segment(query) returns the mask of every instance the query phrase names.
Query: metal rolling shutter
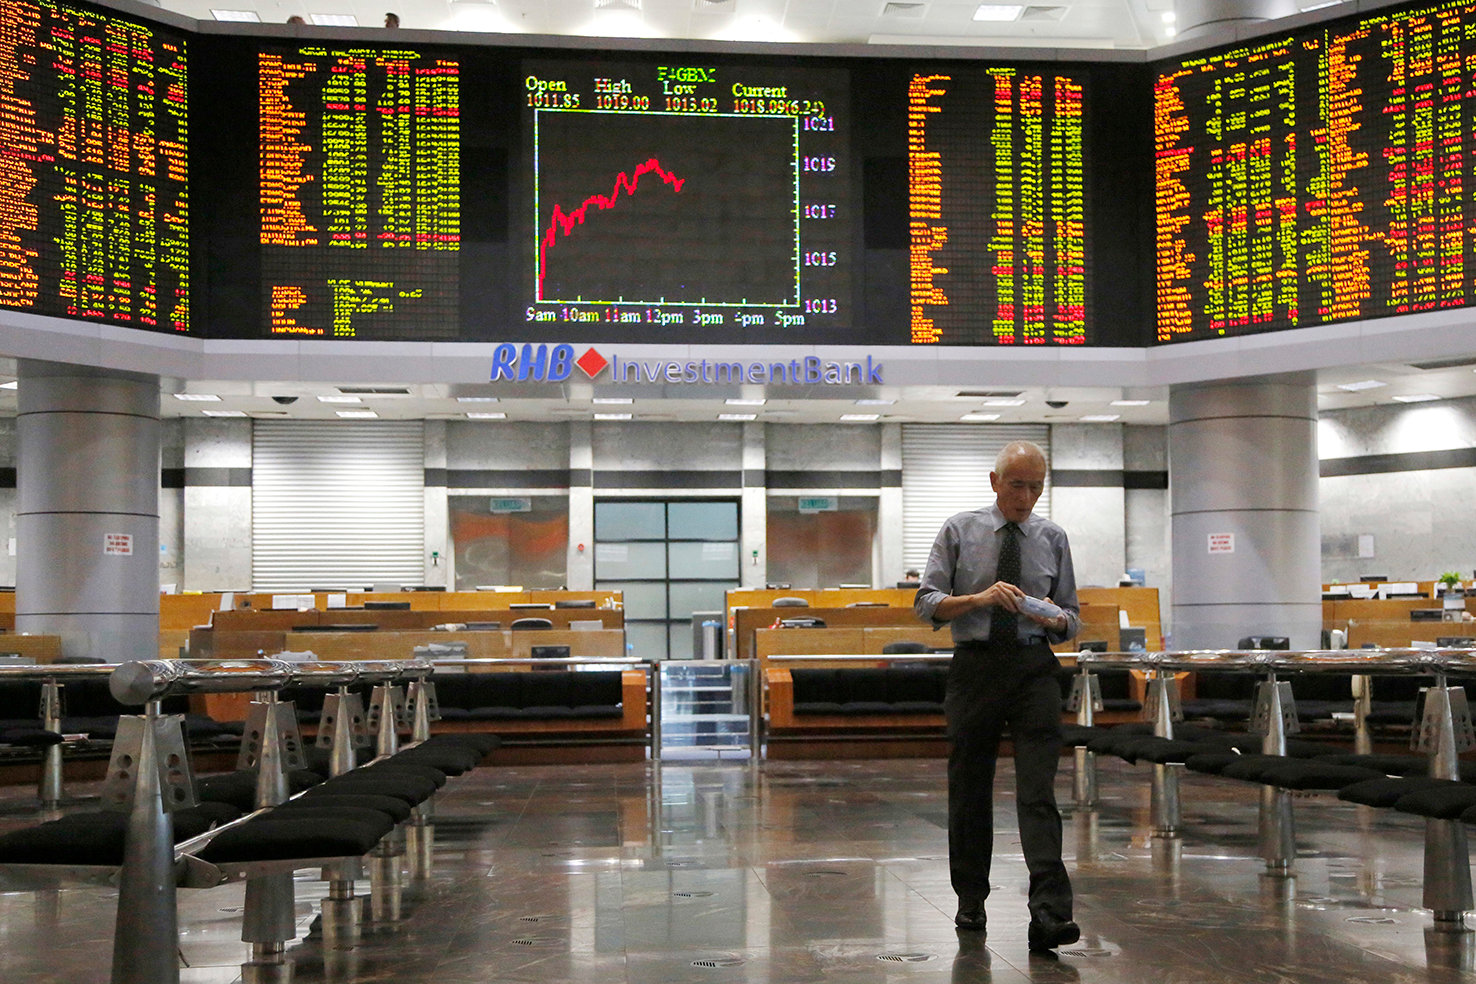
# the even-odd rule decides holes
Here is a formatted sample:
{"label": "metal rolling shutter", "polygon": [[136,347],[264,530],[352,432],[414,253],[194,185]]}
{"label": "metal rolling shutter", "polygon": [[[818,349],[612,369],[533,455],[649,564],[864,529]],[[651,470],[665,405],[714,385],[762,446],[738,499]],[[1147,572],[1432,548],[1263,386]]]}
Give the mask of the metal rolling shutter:
{"label": "metal rolling shutter", "polygon": [[302,591],[316,587],[369,588],[377,583],[419,584],[423,582],[424,520],[424,469],[423,426],[420,421],[347,422],[256,421],[253,431],[253,582],[256,591]]}
{"label": "metal rolling shutter", "polygon": [[[1037,443],[1050,459],[1049,425],[960,425],[904,424],[902,428],[902,469],[904,533],[904,561],[907,567],[922,570],[942,523],[953,514],[993,503],[994,496],[988,478],[1000,449],[1017,439]],[[1046,489],[1034,510],[1041,515],[1050,516],[1050,485],[1048,476]]]}

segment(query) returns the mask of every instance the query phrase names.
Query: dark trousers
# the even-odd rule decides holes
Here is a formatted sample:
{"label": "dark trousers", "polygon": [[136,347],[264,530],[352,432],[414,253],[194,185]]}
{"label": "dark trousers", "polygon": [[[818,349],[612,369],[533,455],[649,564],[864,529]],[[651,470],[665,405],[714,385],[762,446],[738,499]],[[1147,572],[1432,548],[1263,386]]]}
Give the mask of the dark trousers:
{"label": "dark trousers", "polygon": [[945,706],[951,746],[948,765],[950,873],[954,890],[960,897],[982,900],[988,896],[993,838],[993,789],[1000,738],[1007,728],[1014,744],[1018,823],[1030,880],[1028,906],[1032,920],[1063,921],[1072,918],[1072,889],[1062,858],[1062,825],[1053,787],[1061,748],[1060,724],[1061,694],[1054,673],[1060,664],[1046,644],[1001,647],[965,643],[956,647],[949,674]]}

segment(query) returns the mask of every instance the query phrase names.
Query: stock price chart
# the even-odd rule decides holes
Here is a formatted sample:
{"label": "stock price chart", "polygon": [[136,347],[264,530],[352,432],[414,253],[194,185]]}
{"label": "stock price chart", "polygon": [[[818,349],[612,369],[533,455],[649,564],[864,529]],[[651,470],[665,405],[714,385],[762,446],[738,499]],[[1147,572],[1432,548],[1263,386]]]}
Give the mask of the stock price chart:
{"label": "stock price chart", "polygon": [[907,93],[910,305],[910,340],[914,343],[966,344],[1084,344],[1088,338],[1087,198],[1084,171],[1084,82],[1061,74],[1001,67],[985,70],[964,67],[912,76]]}
{"label": "stock price chart", "polygon": [[1476,2],[1419,6],[1325,26],[1180,62],[1158,72],[1154,90],[1156,206],[1157,340],[1188,340],[1467,306],[1476,298],[1476,176]]}
{"label": "stock price chart", "polygon": [[458,336],[460,217],[459,62],[417,51],[323,47],[261,51],[258,60],[262,300],[268,335],[341,338],[454,338]]}
{"label": "stock price chart", "polygon": [[520,314],[528,323],[670,327],[674,337],[694,337],[683,329],[699,327],[706,341],[732,340],[742,330],[786,333],[850,325],[853,267],[851,167],[846,150],[847,80],[844,71],[721,65],[675,60],[667,64],[625,64],[579,61],[524,63],[525,132],[530,143],[529,205],[525,210]]}
{"label": "stock price chart", "polygon": [[0,306],[181,334],[190,330],[188,158],[188,78],[185,40],[181,34],[105,14],[46,1],[10,0],[0,7],[0,262]]}

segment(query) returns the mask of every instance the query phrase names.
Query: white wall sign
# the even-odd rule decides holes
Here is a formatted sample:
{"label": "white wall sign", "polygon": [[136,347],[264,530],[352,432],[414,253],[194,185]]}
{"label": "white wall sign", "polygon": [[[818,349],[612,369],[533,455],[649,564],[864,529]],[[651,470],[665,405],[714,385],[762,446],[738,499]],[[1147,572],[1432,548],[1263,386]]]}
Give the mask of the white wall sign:
{"label": "white wall sign", "polygon": [[106,533],[104,541],[104,555],[131,556],[133,552],[133,538],[132,534],[112,533]]}
{"label": "white wall sign", "polygon": [[1227,554],[1235,552],[1235,538],[1233,533],[1210,533],[1208,537],[1208,554]]}

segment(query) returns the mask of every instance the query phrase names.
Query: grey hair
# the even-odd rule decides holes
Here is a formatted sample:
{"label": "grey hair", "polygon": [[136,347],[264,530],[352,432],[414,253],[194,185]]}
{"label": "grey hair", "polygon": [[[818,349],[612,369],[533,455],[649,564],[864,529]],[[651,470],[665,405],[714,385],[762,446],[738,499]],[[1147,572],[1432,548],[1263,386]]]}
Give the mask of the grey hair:
{"label": "grey hair", "polygon": [[1001,449],[996,458],[994,469],[995,474],[1003,474],[1010,461],[1019,458],[1035,458],[1044,464],[1046,455],[1039,446],[1032,442],[1022,440],[1010,442]]}

